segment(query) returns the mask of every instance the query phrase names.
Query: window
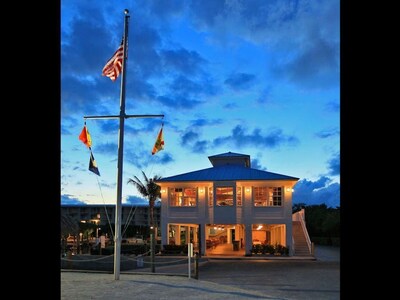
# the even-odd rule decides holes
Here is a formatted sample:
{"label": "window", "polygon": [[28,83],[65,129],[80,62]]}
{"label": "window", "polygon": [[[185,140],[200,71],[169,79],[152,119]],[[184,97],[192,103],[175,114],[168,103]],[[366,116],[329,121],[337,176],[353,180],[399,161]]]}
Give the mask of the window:
{"label": "window", "polygon": [[196,206],[196,202],[197,196],[196,188],[171,188],[170,191],[170,206]]}
{"label": "window", "polygon": [[254,206],[281,206],[282,204],[282,188],[280,187],[254,187]]}
{"label": "window", "polygon": [[254,187],[254,206],[265,206],[269,205],[267,203],[268,192],[266,187]]}
{"label": "window", "polygon": [[237,205],[238,206],[242,206],[242,187],[237,187],[236,195]]}
{"label": "window", "polygon": [[208,190],[208,204],[209,206],[213,206],[213,187],[209,187]]}
{"label": "window", "polygon": [[216,205],[219,206],[233,206],[233,187],[217,187],[216,190]]}
{"label": "window", "polygon": [[270,194],[270,198],[269,202],[273,204],[271,204],[269,205],[276,206],[281,206],[282,204],[282,188],[280,187],[270,187],[269,190]]}

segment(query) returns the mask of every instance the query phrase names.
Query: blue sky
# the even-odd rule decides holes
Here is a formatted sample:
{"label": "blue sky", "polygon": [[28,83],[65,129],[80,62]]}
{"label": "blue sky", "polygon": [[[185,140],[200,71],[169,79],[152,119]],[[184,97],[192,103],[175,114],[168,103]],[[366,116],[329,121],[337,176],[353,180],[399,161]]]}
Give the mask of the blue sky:
{"label": "blue sky", "polygon": [[[116,204],[116,194],[119,120],[115,119],[87,119],[86,124],[93,140],[92,148],[101,176],[96,175],[88,170],[90,152],[78,138],[84,124],[84,116],[119,115],[121,76],[114,82],[102,75],[102,68],[118,47],[123,36],[124,8],[130,11],[128,56],[126,74],[126,115],[164,114],[164,118],[131,118],[125,120],[122,203],[147,203],[127,181],[135,175],[142,179],[142,169],[149,178],[157,175],[166,177],[211,167],[208,157],[229,151],[250,155],[253,168],[300,178],[294,189],[293,203],[340,205],[340,2],[336,0],[311,1],[219,0],[164,1],[148,0],[125,1],[63,0],[61,4],[61,204]],[[165,149],[151,156],[151,151],[163,122],[164,128]]]}

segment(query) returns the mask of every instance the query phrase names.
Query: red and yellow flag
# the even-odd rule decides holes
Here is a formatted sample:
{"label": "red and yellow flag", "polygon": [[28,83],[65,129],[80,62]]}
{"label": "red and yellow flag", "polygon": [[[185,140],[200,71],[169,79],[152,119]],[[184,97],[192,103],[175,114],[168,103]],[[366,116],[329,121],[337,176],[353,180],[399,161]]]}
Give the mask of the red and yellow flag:
{"label": "red and yellow flag", "polygon": [[90,148],[92,144],[92,140],[88,130],[86,126],[85,124],[83,128],[81,134],[80,132],[79,138],[86,146]]}
{"label": "red and yellow flag", "polygon": [[153,155],[159,151],[163,150],[164,148],[163,128],[163,127],[162,126],[158,134],[157,139],[153,147],[152,151],[152,155]]}

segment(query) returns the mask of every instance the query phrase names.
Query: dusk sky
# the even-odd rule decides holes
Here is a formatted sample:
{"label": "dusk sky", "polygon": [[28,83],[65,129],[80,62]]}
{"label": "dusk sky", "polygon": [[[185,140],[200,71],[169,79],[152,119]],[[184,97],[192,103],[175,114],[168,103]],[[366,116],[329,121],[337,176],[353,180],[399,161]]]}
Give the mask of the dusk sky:
{"label": "dusk sky", "polygon": [[[120,107],[121,76],[114,82],[102,75],[103,67],[119,46],[123,37],[124,9],[129,9],[128,56],[126,74],[126,115],[164,114],[165,118],[130,118],[125,120],[122,203],[147,203],[127,181],[135,176],[142,178],[142,170],[149,178],[156,175],[167,177],[211,167],[208,156],[229,152],[250,155],[252,168],[300,178],[294,188],[293,203],[319,204],[323,203],[333,207],[340,206],[340,0],[304,1],[276,0],[209,0],[167,1],[145,0],[127,1],[61,0],[61,204],[116,204],[116,195],[119,119],[87,119],[86,124],[92,139],[92,152],[97,163],[100,177],[88,170],[90,151],[78,138],[84,125],[84,116],[107,115],[118,115]],[[151,151],[163,123],[165,149],[152,156]]]}

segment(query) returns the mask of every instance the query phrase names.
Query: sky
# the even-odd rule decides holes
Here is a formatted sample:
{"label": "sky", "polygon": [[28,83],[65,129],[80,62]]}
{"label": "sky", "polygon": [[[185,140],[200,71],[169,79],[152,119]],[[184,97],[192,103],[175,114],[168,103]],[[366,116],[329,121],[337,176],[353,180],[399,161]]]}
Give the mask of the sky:
{"label": "sky", "polygon": [[[143,181],[142,170],[149,179],[155,176],[167,177],[212,167],[208,157],[228,152],[250,155],[252,168],[299,178],[294,188],[293,203],[324,204],[330,207],[340,206],[340,0],[305,1],[274,0],[197,0],[177,1],[143,0],[129,1],[61,0],[61,29],[61,103],[61,204],[115,204],[117,200],[117,175],[119,119],[85,119],[85,116],[120,115],[121,76],[114,82],[102,74],[103,67],[120,45],[124,31],[124,10],[129,9],[128,44],[128,58],[126,62],[125,111],[127,115],[164,115],[164,117],[140,118],[125,119],[122,186],[122,204],[148,204],[128,180],[136,176]],[[91,149],[100,173],[100,177],[89,170],[90,151],[78,138],[85,123],[93,140]],[[164,134],[165,148],[152,156],[151,152],[161,127]]]}

